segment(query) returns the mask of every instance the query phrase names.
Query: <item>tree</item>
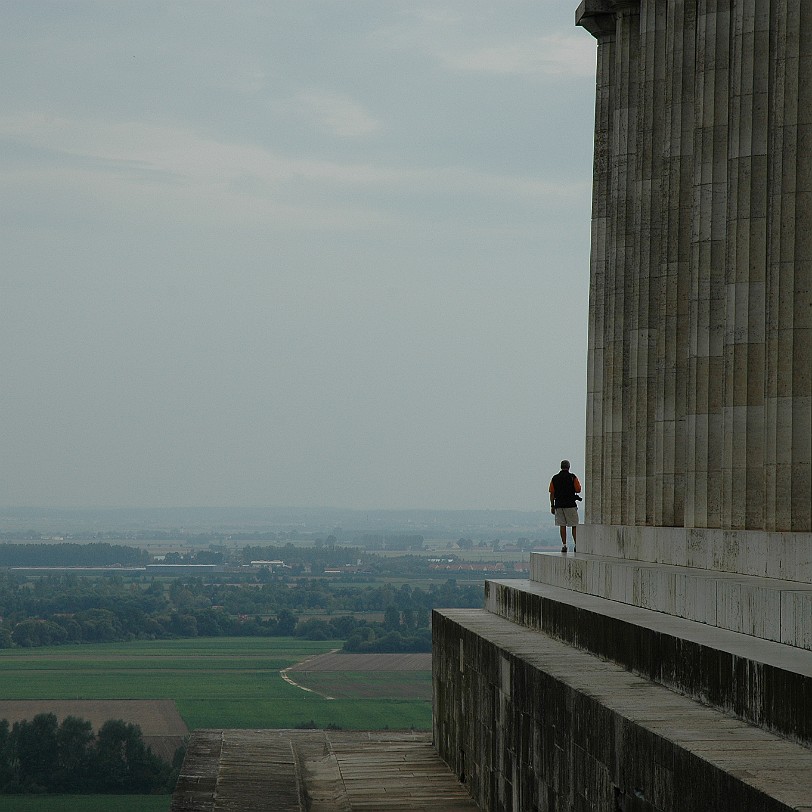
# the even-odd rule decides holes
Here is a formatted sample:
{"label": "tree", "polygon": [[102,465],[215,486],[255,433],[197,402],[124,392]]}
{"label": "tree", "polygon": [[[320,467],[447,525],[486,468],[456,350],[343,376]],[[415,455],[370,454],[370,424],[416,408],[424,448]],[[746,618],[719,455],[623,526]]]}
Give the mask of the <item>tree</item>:
{"label": "tree", "polygon": [[56,734],[58,769],[54,777],[55,790],[65,792],[78,792],[86,785],[92,757],[92,749],[95,739],[90,722],[73,716],[66,716]]}
{"label": "tree", "polygon": [[99,731],[96,746],[96,774],[99,789],[104,792],[142,792],[149,793],[165,788],[171,771],[170,767],[159,759],[144,744],[140,727],[122,720],[107,720]]}
{"label": "tree", "polygon": [[390,605],[386,607],[384,615],[384,627],[389,630],[394,631],[400,627],[400,613],[396,606]]}
{"label": "tree", "polygon": [[28,647],[59,644],[65,642],[68,633],[60,626],[53,622],[39,619],[30,619],[17,624],[11,634],[12,641],[17,645],[23,647]]}
{"label": "tree", "polygon": [[45,791],[50,788],[51,780],[58,768],[58,755],[57,734],[58,726],[57,717],[52,713],[36,715],[30,723],[26,720],[14,724],[11,733],[11,740],[16,751],[17,769],[17,782],[29,791]]}
{"label": "tree", "polygon": [[296,614],[287,609],[283,609],[276,615],[277,623],[277,634],[280,636],[291,636],[294,634],[297,622]]}

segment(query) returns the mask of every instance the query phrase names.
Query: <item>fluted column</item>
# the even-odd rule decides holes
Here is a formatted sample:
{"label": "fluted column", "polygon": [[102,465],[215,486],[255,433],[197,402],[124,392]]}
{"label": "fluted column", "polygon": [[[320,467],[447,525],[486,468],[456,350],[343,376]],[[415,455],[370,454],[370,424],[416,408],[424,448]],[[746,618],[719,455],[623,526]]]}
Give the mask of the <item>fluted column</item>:
{"label": "fluted column", "polygon": [[689,381],[688,392],[685,524],[691,527],[719,527],[721,520],[721,488],[723,373],[723,346],[725,311],[725,273],[729,76],[730,54],[730,1],[726,0],[698,0],[697,35],[697,65],[695,107],[694,192],[691,274],[689,301]]}
{"label": "fluted column", "polygon": [[639,136],[636,171],[637,185],[635,220],[640,224],[636,230],[638,238],[637,260],[628,274],[632,281],[628,303],[633,314],[628,321],[630,403],[628,413],[628,434],[627,493],[631,508],[630,523],[641,525],[652,523],[654,515],[654,483],[656,452],[655,416],[656,412],[657,346],[662,290],[664,279],[662,260],[664,249],[664,210],[665,163],[664,138],[666,119],[666,67],[665,52],[667,4],[645,0],[640,5]]}
{"label": "fluted column", "polygon": [[637,189],[635,179],[638,144],[638,107],[640,38],[639,7],[636,3],[617,10],[614,76],[617,91],[613,98],[614,116],[610,200],[613,249],[610,253],[607,280],[606,341],[604,371],[604,430],[605,436],[604,487],[608,487],[608,494],[604,494],[604,518],[613,524],[631,523],[633,507],[626,480],[630,466],[630,427],[627,420],[632,394],[630,383],[630,349],[627,337],[629,322],[635,317],[631,300],[635,281],[639,244],[638,222],[635,216]]}
{"label": "fluted column", "polygon": [[604,442],[604,409],[605,321],[608,292],[607,283],[609,259],[612,243],[610,208],[611,163],[614,119],[612,70],[615,64],[616,25],[614,12],[604,8],[599,13],[577,20],[598,39],[597,57],[593,182],[591,241],[591,267],[589,301],[589,335],[587,365],[586,465],[585,482],[589,483],[585,491],[585,516],[587,521],[601,524],[604,520],[604,488],[606,448]]}
{"label": "fluted column", "polygon": [[807,0],[773,0],[770,21],[774,79],[770,99],[770,202],[767,272],[766,360],[767,374],[765,409],[766,442],[765,447],[765,526],[772,530],[812,531],[812,325],[812,41],[812,8]]}
{"label": "fluted column", "polygon": [[732,56],[730,91],[727,251],[725,284],[727,301],[724,341],[724,382],[722,490],[722,527],[738,529],[761,529],[764,525],[764,486],[765,303],[768,179],[768,87],[770,72],[769,4],[761,0],[740,0],[732,8]]}
{"label": "fluted column", "polygon": [[656,446],[653,525],[678,526],[684,523],[687,394],[688,388],[688,306],[690,286],[691,240],[691,215],[693,195],[694,100],[696,37],[696,0],[675,0],[667,4],[666,39],[664,45],[665,74],[664,99],[665,118],[663,153],[665,175],[662,210],[664,235],[661,262],[661,292],[658,309],[656,403],[654,430]]}

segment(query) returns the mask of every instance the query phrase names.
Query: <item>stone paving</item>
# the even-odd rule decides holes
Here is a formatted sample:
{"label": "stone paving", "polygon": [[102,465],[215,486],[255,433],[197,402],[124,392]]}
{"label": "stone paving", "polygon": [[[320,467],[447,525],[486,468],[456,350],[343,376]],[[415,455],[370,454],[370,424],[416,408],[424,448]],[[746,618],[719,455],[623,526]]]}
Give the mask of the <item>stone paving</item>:
{"label": "stone paving", "polygon": [[193,733],[171,806],[171,812],[252,812],[271,809],[277,812],[392,812],[410,810],[443,810],[449,812],[475,812],[479,809],[433,749],[430,734],[415,733],[275,730],[200,730]]}

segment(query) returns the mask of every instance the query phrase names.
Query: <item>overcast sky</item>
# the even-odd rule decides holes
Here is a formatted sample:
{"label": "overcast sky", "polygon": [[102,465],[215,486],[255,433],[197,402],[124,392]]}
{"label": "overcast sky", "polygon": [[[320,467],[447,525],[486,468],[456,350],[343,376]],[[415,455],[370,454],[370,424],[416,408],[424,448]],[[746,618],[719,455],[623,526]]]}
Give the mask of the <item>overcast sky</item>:
{"label": "overcast sky", "polygon": [[327,506],[361,508],[544,508],[547,482],[566,455],[579,475],[583,467],[590,200],[595,41],[572,23],[577,0],[240,0],[187,2],[48,0],[0,0],[0,257],[0,506]]}

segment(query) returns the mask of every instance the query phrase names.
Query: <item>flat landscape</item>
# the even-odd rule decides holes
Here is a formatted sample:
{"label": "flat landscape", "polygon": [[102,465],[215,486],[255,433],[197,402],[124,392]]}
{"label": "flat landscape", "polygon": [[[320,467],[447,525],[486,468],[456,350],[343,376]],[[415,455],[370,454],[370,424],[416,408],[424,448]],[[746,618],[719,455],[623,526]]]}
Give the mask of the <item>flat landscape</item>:
{"label": "flat landscape", "polygon": [[[308,667],[306,677],[298,672],[287,682],[281,672],[336,649],[336,641],[308,641],[292,638],[196,638],[119,644],[101,644],[0,651],[0,695],[6,701],[47,700],[59,716],[59,701],[172,700],[181,719],[190,730],[205,728],[290,728],[312,724],[321,728],[331,725],[346,729],[431,729],[430,670],[415,669],[413,655],[406,655],[399,670],[383,670],[380,659],[402,655],[333,655],[331,671]],[[356,657],[370,657],[366,665]],[[346,664],[341,657],[352,657]]]}

